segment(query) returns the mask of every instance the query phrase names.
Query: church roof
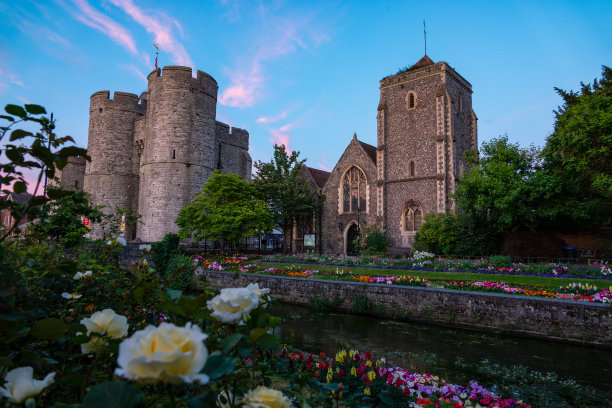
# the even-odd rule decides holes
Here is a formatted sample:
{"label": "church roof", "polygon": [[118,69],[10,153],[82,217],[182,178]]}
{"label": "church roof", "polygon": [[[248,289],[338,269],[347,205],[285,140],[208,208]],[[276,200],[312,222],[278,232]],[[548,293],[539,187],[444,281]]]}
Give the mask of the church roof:
{"label": "church roof", "polygon": [[318,188],[322,188],[331,174],[331,172],[326,171],[313,168],[306,166],[305,165],[306,168],[310,173]]}
{"label": "church roof", "polygon": [[423,67],[429,65],[434,65],[435,63],[426,55],[424,55],[420,60],[411,67],[412,69],[417,68]]}
{"label": "church roof", "polygon": [[362,147],[368,155],[372,159],[375,164],[377,159],[376,157],[376,153],[377,149],[376,147],[361,141],[357,141],[361,144]]}

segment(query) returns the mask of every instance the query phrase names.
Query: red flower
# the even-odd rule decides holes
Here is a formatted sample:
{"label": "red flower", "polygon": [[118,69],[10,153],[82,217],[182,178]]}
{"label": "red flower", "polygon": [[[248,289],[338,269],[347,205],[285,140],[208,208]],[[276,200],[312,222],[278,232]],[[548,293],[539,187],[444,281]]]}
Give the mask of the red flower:
{"label": "red flower", "polygon": [[489,403],[491,402],[489,398],[484,398],[480,400],[481,405],[482,404],[485,405],[491,404]]}
{"label": "red flower", "polygon": [[365,355],[367,360],[371,360],[372,357],[370,352],[366,352]]}
{"label": "red flower", "polygon": [[317,370],[315,372],[315,377],[319,377],[320,376],[320,372],[321,371]]}
{"label": "red flower", "polygon": [[339,378],[340,377],[343,376],[345,373],[346,372],[342,369],[340,369],[337,374]]}

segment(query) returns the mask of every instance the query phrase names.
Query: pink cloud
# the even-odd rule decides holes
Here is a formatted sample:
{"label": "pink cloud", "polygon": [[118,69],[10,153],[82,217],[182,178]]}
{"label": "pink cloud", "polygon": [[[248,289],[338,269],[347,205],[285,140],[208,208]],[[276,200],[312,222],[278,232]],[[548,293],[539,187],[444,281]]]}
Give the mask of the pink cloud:
{"label": "pink cloud", "polygon": [[182,28],[178,21],[167,16],[165,14],[159,13],[155,16],[147,13],[142,9],[135,5],[132,0],[110,0],[110,2],[121,9],[132,18],[148,32],[154,35],[154,42],[158,44],[161,50],[169,52],[172,57],[173,63],[193,67],[194,63],[182,44],[178,42],[173,33],[173,26],[182,34]]}
{"label": "pink cloud", "polygon": [[270,129],[272,136],[269,141],[277,145],[285,145],[285,151],[290,155],[292,151],[290,147],[290,143],[292,135],[288,132],[294,127],[293,123],[282,126],[277,129]]}
{"label": "pink cloud", "polygon": [[17,75],[5,69],[0,68],[0,90],[2,90],[9,87],[10,84],[15,85],[22,87],[25,87],[24,83],[21,80]]}
{"label": "pink cloud", "polygon": [[130,72],[142,80],[146,83],[148,83],[148,81],[146,75],[138,68],[134,65],[132,64],[130,65],[120,65],[120,67]]}
{"label": "pink cloud", "polygon": [[124,47],[131,53],[138,56],[138,51],[134,40],[131,34],[127,29],[104,14],[96,10],[85,0],[71,0],[82,13],[75,16],[77,20],[103,33],[116,43]]}
{"label": "pink cloud", "polygon": [[253,106],[263,92],[266,76],[263,69],[264,65],[282,56],[296,52],[298,48],[305,49],[316,48],[329,39],[327,35],[320,32],[321,30],[313,24],[314,16],[308,14],[297,17],[280,17],[271,15],[267,8],[259,4],[259,20],[254,25],[257,33],[250,42],[254,45],[254,50],[250,57],[250,61],[246,63],[242,61],[237,64],[238,68],[231,70],[225,70],[230,80],[230,87],[225,90],[219,99],[221,104],[242,108]]}
{"label": "pink cloud", "polygon": [[269,116],[265,116],[261,117],[256,120],[256,123],[271,123],[276,122],[280,120],[285,119],[290,111],[291,110],[285,110],[275,115]]}
{"label": "pink cloud", "polygon": [[232,73],[226,70],[231,79],[232,85],[225,89],[219,98],[219,102],[223,105],[241,108],[249,107],[253,106],[258,95],[260,87],[264,81],[261,71],[261,66],[258,62],[253,61],[249,71],[243,71],[239,70]]}

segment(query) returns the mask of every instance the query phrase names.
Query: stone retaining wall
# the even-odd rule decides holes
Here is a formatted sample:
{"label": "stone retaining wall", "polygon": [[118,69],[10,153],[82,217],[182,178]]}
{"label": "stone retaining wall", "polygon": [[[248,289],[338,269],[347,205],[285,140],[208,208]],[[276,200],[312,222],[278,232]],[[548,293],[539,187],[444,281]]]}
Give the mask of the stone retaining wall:
{"label": "stone retaining wall", "polygon": [[556,341],[597,346],[612,349],[612,309],[611,305],[498,294],[390,285],[294,278],[205,270],[199,267],[195,274],[214,288],[239,287],[255,282],[261,287],[270,288],[272,296],[282,302],[313,307],[313,297],[323,297],[332,301],[337,298],[342,299],[338,309],[350,313],[355,298],[366,296],[373,303],[369,313],[386,318],[434,324],[483,331],[538,338]]}

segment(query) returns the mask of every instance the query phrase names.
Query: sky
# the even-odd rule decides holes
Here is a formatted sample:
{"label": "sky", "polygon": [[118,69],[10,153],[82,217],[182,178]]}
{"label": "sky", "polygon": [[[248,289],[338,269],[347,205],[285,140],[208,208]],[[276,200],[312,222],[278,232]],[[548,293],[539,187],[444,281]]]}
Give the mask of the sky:
{"label": "sky", "polygon": [[87,146],[89,96],[101,90],[141,93],[147,89],[146,77],[155,67],[155,42],[160,46],[158,65],[185,65],[211,74],[219,84],[217,120],[250,131],[250,153],[254,160],[270,161],[274,142],[299,152],[311,167],[331,171],[355,132],[360,140],[376,146],[376,120],[380,79],[414,63],[424,55],[423,20],[427,27],[427,55],[436,62],[444,60],[473,85],[473,109],[478,117],[479,144],[506,133],[512,143],[542,146],[553,128],[554,110],[562,103],[554,88],[578,90],[580,82],[590,82],[601,75],[601,65],[612,65],[612,1],[417,1],[272,1],[204,0],[200,1],[120,0],[0,0],[0,105],[32,103],[43,105],[55,115],[58,135],[71,135],[82,148]]}

